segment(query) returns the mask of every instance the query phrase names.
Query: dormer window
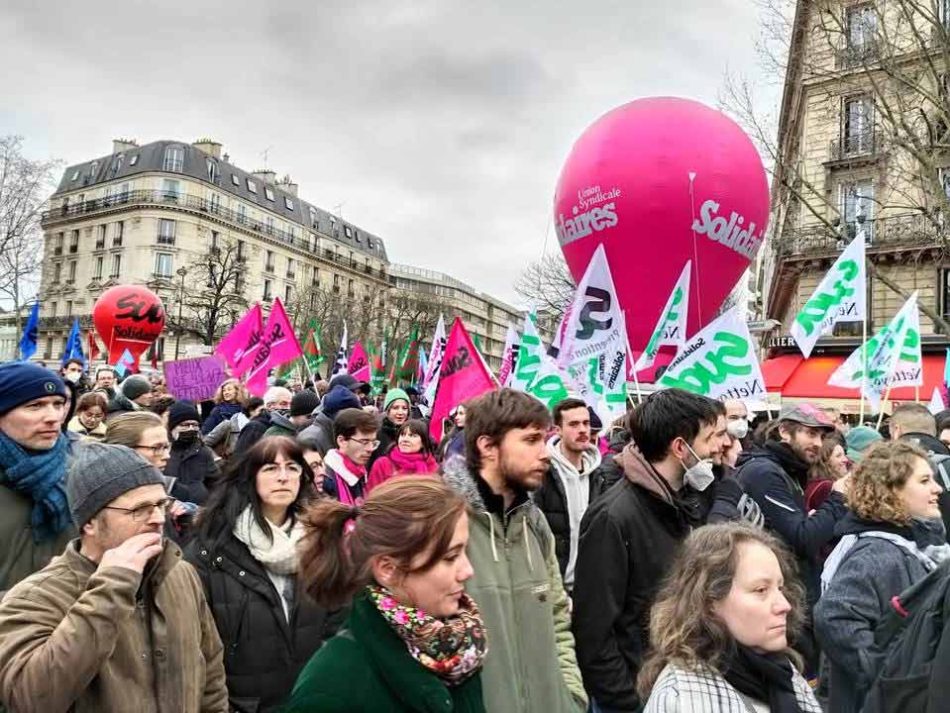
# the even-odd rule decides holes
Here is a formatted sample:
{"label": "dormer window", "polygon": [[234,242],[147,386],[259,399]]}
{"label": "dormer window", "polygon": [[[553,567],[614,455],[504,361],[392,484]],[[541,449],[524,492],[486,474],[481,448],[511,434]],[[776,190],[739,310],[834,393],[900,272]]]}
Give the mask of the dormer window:
{"label": "dormer window", "polygon": [[135,154],[130,157],[129,166],[134,166],[138,163],[139,156],[138,154]]}
{"label": "dormer window", "polygon": [[265,196],[268,200],[273,202],[275,199],[273,191],[271,188],[265,186]]}
{"label": "dormer window", "polygon": [[180,146],[169,146],[165,149],[163,165],[163,171],[180,172],[183,170],[184,148]]}
{"label": "dormer window", "polygon": [[71,180],[74,181],[78,180],[81,174],[81,170],[76,169],[72,175]]}
{"label": "dormer window", "polygon": [[256,183],[250,179],[247,179],[246,183],[248,191],[254,194],[258,193],[257,192]]}
{"label": "dormer window", "polygon": [[218,183],[218,168],[217,163],[214,159],[208,158],[206,162],[208,178],[210,182],[214,183]]}
{"label": "dormer window", "polygon": [[291,198],[285,196],[284,199],[285,207],[289,210],[293,211],[294,209],[294,204]]}

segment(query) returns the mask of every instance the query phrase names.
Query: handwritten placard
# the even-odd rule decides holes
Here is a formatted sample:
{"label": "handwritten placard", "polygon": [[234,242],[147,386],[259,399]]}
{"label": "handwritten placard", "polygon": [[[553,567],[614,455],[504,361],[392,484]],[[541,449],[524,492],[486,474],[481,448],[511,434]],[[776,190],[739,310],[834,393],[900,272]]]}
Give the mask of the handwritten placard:
{"label": "handwritten placard", "polygon": [[164,367],[166,381],[169,392],[177,398],[183,400],[198,401],[210,398],[221,383],[227,379],[222,362],[216,356],[208,356],[199,358],[165,362]]}

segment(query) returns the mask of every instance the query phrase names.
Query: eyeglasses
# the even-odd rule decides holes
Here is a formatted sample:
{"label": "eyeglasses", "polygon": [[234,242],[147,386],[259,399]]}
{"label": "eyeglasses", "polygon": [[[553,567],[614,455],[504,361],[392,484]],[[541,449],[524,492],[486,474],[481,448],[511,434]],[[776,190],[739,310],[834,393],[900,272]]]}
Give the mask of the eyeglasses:
{"label": "eyeglasses", "polygon": [[170,443],[162,443],[164,444],[150,445],[139,444],[134,447],[136,449],[147,450],[156,456],[170,451]]}
{"label": "eyeglasses", "polygon": [[132,520],[138,522],[148,519],[156,508],[160,509],[163,514],[167,514],[171,507],[175,503],[175,499],[170,497],[163,499],[156,503],[148,503],[140,505],[134,508],[126,508],[114,506],[105,506],[104,509],[110,509],[125,512],[131,515]]}
{"label": "eyeglasses", "polygon": [[378,448],[380,444],[380,440],[376,440],[353,438],[348,439],[361,445],[365,448],[372,450],[374,450]]}

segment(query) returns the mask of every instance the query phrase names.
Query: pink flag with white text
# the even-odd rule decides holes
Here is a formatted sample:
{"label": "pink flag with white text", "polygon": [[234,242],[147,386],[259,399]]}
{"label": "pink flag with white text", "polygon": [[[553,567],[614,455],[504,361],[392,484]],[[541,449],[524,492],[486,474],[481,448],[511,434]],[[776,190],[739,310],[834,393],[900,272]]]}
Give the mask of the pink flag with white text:
{"label": "pink flag with white text", "polygon": [[292,328],[280,299],[276,298],[261,336],[259,346],[254,355],[252,364],[247,374],[246,385],[250,393],[262,397],[267,388],[267,378],[269,370],[303,355],[303,351]]}
{"label": "pink flag with white text", "polygon": [[371,379],[370,366],[369,358],[360,340],[353,345],[347,365],[347,372],[359,382],[369,383]]}
{"label": "pink flag with white text", "polygon": [[263,328],[262,312],[260,304],[256,304],[247,313],[220,341],[214,350],[215,354],[225,360],[230,367],[234,377],[239,378],[252,367],[255,355],[259,349]]}

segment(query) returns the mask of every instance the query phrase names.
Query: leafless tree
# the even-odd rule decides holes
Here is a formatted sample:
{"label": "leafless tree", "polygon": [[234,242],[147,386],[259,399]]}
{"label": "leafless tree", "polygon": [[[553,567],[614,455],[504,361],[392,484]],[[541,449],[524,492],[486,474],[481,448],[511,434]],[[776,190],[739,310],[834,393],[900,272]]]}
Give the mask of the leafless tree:
{"label": "leafless tree", "polygon": [[18,330],[21,310],[26,303],[34,297],[41,265],[42,241],[40,218],[48,196],[51,192],[61,162],[56,160],[34,160],[24,156],[22,136],[2,136],[0,140],[0,304],[5,304],[16,316]]}
{"label": "leafless tree", "polygon": [[539,315],[544,314],[555,324],[559,321],[573,298],[576,286],[564,259],[559,253],[550,253],[538,260],[528,264],[519,277],[515,285],[515,290],[530,305],[538,310]]}
{"label": "leafless tree", "polygon": [[[762,17],[759,51],[761,76],[785,79],[783,104],[789,108],[807,85],[814,110],[842,114],[840,135],[830,148],[832,161],[875,180],[875,195],[839,197],[828,185],[827,171],[816,171],[795,137],[803,133],[792,110],[780,117],[777,107],[761,107],[757,85],[738,74],[728,77],[720,99],[721,106],[741,123],[757,144],[773,176],[773,219],[781,225],[782,243],[771,247],[779,253],[821,244],[842,244],[863,230],[871,244],[891,244],[902,247],[902,259],[918,261],[925,250],[942,262],[950,253],[950,234],[945,216],[950,215],[950,42],[950,21],[938,0],[898,0],[861,4],[807,0],[756,0]],[[905,299],[910,296],[872,257],[868,262],[869,275]],[[919,307],[940,330],[950,333],[950,326],[933,306],[921,300]],[[893,218],[874,226],[874,214]],[[809,224],[809,231],[794,230],[797,224]]]}

